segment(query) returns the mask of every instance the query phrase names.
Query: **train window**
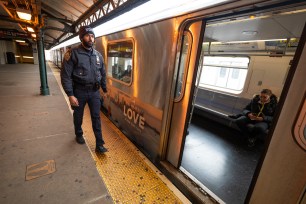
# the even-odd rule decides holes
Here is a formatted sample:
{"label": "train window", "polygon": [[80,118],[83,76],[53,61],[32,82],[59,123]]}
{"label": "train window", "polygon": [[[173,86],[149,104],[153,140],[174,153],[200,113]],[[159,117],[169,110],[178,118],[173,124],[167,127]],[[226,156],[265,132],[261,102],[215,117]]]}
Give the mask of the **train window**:
{"label": "train window", "polygon": [[108,42],[107,57],[107,76],[111,77],[114,79],[127,84],[130,84],[132,80],[133,64],[133,44],[132,40],[126,40],[122,41]]}
{"label": "train window", "polygon": [[222,88],[223,90],[234,91],[241,91],[243,88],[246,79],[249,62],[249,57],[230,57],[208,56],[204,56],[203,63],[202,71],[199,84],[200,87],[215,88],[215,89]]}
{"label": "train window", "polygon": [[185,77],[186,70],[188,66],[190,49],[192,42],[192,38],[190,33],[189,32],[185,32],[183,37],[183,41],[179,62],[177,81],[175,93],[175,101],[179,101],[184,90],[184,84],[186,76]]}

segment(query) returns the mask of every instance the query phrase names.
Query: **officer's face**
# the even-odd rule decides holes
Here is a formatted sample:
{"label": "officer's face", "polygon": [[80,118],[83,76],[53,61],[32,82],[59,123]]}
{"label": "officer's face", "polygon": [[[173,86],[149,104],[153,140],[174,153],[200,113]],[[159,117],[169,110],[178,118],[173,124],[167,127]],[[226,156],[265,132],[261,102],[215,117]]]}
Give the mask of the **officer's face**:
{"label": "officer's face", "polygon": [[85,34],[82,40],[83,45],[86,47],[91,48],[93,46],[95,39],[93,34],[88,33],[86,34]]}

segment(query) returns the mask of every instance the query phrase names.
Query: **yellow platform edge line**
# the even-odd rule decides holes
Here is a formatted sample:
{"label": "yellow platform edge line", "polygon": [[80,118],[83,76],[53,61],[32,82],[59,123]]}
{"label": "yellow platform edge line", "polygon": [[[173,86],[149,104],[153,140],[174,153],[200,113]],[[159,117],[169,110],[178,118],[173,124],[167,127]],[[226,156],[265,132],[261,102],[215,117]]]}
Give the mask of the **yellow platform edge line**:
{"label": "yellow platform edge line", "polygon": [[[101,112],[102,130],[104,139],[106,142],[106,147],[108,147],[110,151],[103,155],[97,155],[94,150],[95,146],[95,138],[91,126],[91,122],[88,108],[87,106],[84,113],[83,126],[87,146],[96,164],[99,174],[106,185],[114,203],[185,203],[191,203],[146,157],[145,155],[141,153],[129,139],[105,116]],[[132,154],[133,163],[135,163],[135,157],[138,164],[130,169],[126,166],[121,170],[114,166],[120,166],[119,158],[113,158],[118,152],[117,146],[124,146],[125,150]],[[119,177],[125,173],[126,169],[128,169],[127,175],[134,173],[134,176],[141,175],[145,170],[150,174],[143,176],[142,181],[137,178],[123,178],[129,180],[127,183],[121,180],[117,181],[110,175],[110,173],[115,174],[114,170],[119,172]],[[69,104],[69,101],[61,86],[59,71],[57,68],[49,65],[66,100],[68,106],[72,114],[72,111]],[[135,167],[141,169],[133,173]],[[116,161],[112,163],[107,166],[108,161]],[[123,148],[119,147],[119,154]]]}

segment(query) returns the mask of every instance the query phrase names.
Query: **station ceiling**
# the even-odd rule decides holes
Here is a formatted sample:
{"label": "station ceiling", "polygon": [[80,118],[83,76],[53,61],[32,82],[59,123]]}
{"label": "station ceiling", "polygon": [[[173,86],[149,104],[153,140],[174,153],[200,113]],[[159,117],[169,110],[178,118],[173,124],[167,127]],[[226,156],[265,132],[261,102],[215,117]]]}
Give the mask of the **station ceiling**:
{"label": "station ceiling", "polygon": [[[81,25],[89,25],[94,27],[124,13],[125,12],[148,1],[149,0],[0,0],[0,39],[16,39],[25,40],[29,43],[35,42],[39,36],[40,33],[42,33],[45,49],[48,49],[76,35]],[[18,16],[17,11],[23,11],[31,13],[31,20],[23,20]],[[33,28],[34,32],[29,31],[28,27]],[[36,34],[36,37],[35,37],[31,34]]]}

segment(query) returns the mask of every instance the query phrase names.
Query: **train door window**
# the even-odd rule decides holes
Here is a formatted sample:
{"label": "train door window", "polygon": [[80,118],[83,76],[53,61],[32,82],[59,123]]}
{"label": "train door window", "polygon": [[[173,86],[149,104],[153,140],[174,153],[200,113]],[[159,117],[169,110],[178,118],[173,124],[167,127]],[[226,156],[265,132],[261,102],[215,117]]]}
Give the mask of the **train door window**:
{"label": "train door window", "polygon": [[242,91],[246,79],[249,62],[249,57],[226,57],[208,56],[204,56],[203,64],[202,69],[202,73],[201,73],[199,86],[201,87],[215,89],[221,89],[228,92],[235,92]]}
{"label": "train door window", "polygon": [[186,70],[188,66],[190,52],[191,48],[192,40],[191,34],[189,32],[185,32],[183,36],[183,39],[182,44],[180,57],[178,63],[178,72],[176,88],[175,93],[175,101],[179,101],[183,92],[184,92],[184,86],[186,78]]}
{"label": "train door window", "polygon": [[132,40],[120,40],[122,41],[118,41],[110,42],[108,43],[107,54],[107,76],[110,77],[115,80],[126,84],[130,84],[132,82],[133,64],[133,51],[134,49]]}

